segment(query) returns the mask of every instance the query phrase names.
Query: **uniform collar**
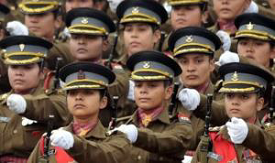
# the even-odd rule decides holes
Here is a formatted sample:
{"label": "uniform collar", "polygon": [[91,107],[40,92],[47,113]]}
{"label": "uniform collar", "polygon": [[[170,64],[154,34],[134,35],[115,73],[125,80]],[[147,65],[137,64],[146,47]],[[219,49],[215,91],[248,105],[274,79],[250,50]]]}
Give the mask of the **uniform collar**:
{"label": "uniform collar", "polygon": [[[100,119],[97,124],[94,128],[94,129],[89,131],[86,135],[85,138],[88,139],[91,137],[98,139],[105,139],[106,137],[106,132],[107,132],[106,130],[100,121]],[[73,123],[70,123],[70,125],[66,127],[65,126],[65,130],[69,131],[73,133]]]}
{"label": "uniform collar", "polygon": [[[166,108],[156,117],[157,118],[150,123],[152,123],[158,121],[159,121],[165,124],[170,124],[170,120],[167,108]],[[130,119],[129,119],[127,123],[130,123],[131,122],[138,126],[139,124],[138,113],[136,110]]]}

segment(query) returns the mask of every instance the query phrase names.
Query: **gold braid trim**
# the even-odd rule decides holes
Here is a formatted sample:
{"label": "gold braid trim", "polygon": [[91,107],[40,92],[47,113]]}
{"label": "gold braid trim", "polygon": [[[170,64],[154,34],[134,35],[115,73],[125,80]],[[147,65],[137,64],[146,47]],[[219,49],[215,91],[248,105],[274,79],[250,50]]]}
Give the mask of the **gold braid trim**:
{"label": "gold braid trim", "polygon": [[107,36],[108,32],[104,29],[106,28],[99,27],[89,24],[86,25],[82,24],[77,24],[73,25],[68,28],[69,30],[69,32],[83,32],[88,33],[86,32],[92,33],[92,31],[94,31],[93,33],[99,33],[106,34]]}
{"label": "gold braid trim", "polygon": [[133,80],[164,80],[168,78],[164,76],[142,76],[132,75],[131,78]]}
{"label": "gold braid trim", "polygon": [[159,25],[160,25],[160,23],[156,18],[149,15],[144,14],[140,13],[133,13],[125,16],[121,19],[121,23],[132,22],[137,21],[141,21],[155,23]]}
{"label": "gold braid trim", "polygon": [[250,92],[255,91],[255,87],[245,88],[223,88],[225,87],[221,88],[219,92],[222,93],[229,93],[234,92],[239,93],[237,92],[241,93],[246,92]]}
{"label": "gold braid trim", "polygon": [[[43,1],[45,2],[27,2],[21,3],[19,4],[19,8],[23,11],[29,13],[39,13],[44,12],[58,8],[59,4],[58,2],[47,2]],[[48,6],[37,8],[31,8],[27,6],[29,5],[46,5]]]}
{"label": "gold braid trim", "polygon": [[47,56],[45,54],[41,53],[37,52],[39,53],[27,52],[13,52],[9,53],[5,53],[4,55],[4,58],[8,58],[14,56],[21,56],[21,55],[25,56],[29,56],[38,57],[44,58]]}
{"label": "gold braid trim", "polygon": [[9,58],[8,58],[4,60],[5,64],[10,65],[16,65],[29,64],[36,63],[40,61],[41,59],[41,57],[34,57],[34,58],[23,60],[13,60]]}
{"label": "gold braid trim", "polygon": [[194,4],[205,3],[208,1],[202,0],[170,0],[167,2],[171,5],[186,4]]}
{"label": "gold braid trim", "polygon": [[211,54],[214,52],[207,49],[199,48],[191,48],[189,49],[183,49],[176,52],[174,54],[175,57],[181,54],[188,53],[197,52]]}
{"label": "gold braid trim", "polygon": [[133,76],[134,75],[137,73],[142,72],[152,72],[157,73],[169,78],[174,78],[170,75],[172,74],[170,74],[167,72],[166,72],[159,70],[150,68],[150,69],[149,69],[144,68],[140,69],[133,71],[131,75]]}
{"label": "gold braid trim", "polygon": [[76,85],[72,86],[66,86],[62,89],[64,90],[67,91],[65,90],[78,89],[93,89],[104,88],[106,88],[101,86],[103,85]]}
{"label": "gold braid trim", "polygon": [[94,83],[96,84],[88,84],[91,85],[100,85],[104,87],[106,87],[109,85],[104,82],[99,80],[91,79],[77,79],[75,80],[74,80],[68,83],[66,83],[65,87],[71,87],[69,85],[75,84],[83,82],[87,82]]}
{"label": "gold braid trim", "polygon": [[264,87],[257,82],[242,81],[225,81],[227,82],[223,82],[223,86],[230,84],[243,84],[250,85],[261,88]]}
{"label": "gold braid trim", "polygon": [[180,49],[185,47],[188,46],[198,46],[209,50],[210,51],[214,52],[215,50],[211,48],[211,46],[205,44],[195,43],[186,43],[182,44],[179,46],[175,48],[174,48],[173,52],[175,53],[180,50]]}
{"label": "gold braid trim", "polygon": [[275,41],[275,36],[269,34],[269,33],[256,30],[243,30],[236,32],[236,36],[235,37],[237,38],[241,36],[249,36],[264,40],[268,40],[268,38],[274,39]]}

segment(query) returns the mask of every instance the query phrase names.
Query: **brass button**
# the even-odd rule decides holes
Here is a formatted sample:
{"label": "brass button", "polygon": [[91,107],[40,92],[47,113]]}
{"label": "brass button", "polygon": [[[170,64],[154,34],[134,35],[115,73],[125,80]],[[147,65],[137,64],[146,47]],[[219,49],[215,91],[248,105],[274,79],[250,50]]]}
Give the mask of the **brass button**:
{"label": "brass button", "polygon": [[15,135],[18,131],[17,130],[13,130],[13,132]]}
{"label": "brass button", "polygon": [[141,160],[142,158],[139,154],[137,158],[139,160]]}

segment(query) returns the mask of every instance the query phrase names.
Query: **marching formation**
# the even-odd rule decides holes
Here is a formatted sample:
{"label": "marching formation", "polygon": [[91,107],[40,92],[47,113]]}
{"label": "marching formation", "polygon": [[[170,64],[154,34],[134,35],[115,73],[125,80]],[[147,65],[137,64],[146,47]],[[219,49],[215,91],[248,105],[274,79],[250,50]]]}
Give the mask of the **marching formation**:
{"label": "marching formation", "polygon": [[88,163],[92,162],[105,163],[246,163],[275,163],[275,70],[275,0],[239,0],[16,0],[12,1],[2,0],[0,6],[0,163]]}

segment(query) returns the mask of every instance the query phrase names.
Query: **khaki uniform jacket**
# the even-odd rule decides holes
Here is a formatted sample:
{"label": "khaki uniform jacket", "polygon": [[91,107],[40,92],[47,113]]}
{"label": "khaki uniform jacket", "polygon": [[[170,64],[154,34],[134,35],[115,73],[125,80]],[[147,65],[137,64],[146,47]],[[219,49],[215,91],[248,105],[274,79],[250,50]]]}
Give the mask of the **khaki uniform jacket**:
{"label": "khaki uniform jacket", "polygon": [[[107,130],[103,126],[99,120],[96,126],[93,130],[89,131],[85,137],[81,137],[74,135],[74,144],[72,148],[66,151],[74,160],[80,163],[121,163],[125,162],[129,156],[130,147],[130,143],[128,139],[127,139],[125,135],[119,132],[114,133],[110,136],[106,135]],[[39,162],[39,158],[43,157],[39,148],[39,143],[37,145],[29,158],[28,163],[35,163]],[[73,133],[73,127],[72,123],[68,126],[64,127],[64,129],[72,133]],[[49,163],[56,163],[54,155],[51,155],[49,159]]]}
{"label": "khaki uniform jacket", "polygon": [[[249,131],[247,136],[245,140],[242,144],[235,144],[234,147],[237,154],[237,158],[239,163],[245,163],[249,160],[244,160],[243,153],[243,151],[249,149],[256,153],[259,157],[258,159],[262,161],[263,162],[274,162],[275,158],[275,126],[272,126],[268,128],[264,129],[262,129],[259,123],[255,124],[248,124],[248,127]],[[223,138],[227,140],[227,141],[231,141],[227,131],[226,127],[222,127],[218,133],[219,134],[223,136]],[[200,151],[200,144],[197,149],[196,154],[193,158],[192,163],[194,163],[202,161],[203,160],[199,160],[201,152]],[[209,158],[208,163],[217,163],[218,161],[212,158]],[[215,149],[212,148],[212,152],[215,152]]]}
{"label": "khaki uniform jacket", "polygon": [[[167,110],[164,110],[154,121],[150,122],[147,128],[138,128],[138,137],[136,142],[134,143],[130,153],[130,159],[126,162],[141,163],[176,163],[176,162],[180,163],[185,153],[186,149],[189,145],[189,141],[192,135],[192,129],[190,123],[190,121],[178,120],[174,122],[170,121],[169,115]],[[136,126],[139,126],[137,111],[126,121],[126,124],[132,123]]]}
{"label": "khaki uniform jacket", "polygon": [[53,44],[53,47],[49,50],[48,55],[46,59],[46,63],[48,68],[51,70],[55,70],[57,57],[61,57],[62,59],[62,60],[59,64],[59,66],[60,68],[70,63],[74,60],[72,55],[70,51],[68,41],[66,42],[59,42],[55,41]]}
{"label": "khaki uniform jacket", "polygon": [[[26,110],[24,114],[19,115],[12,111],[8,109],[6,103],[6,99],[12,92],[2,95],[0,101],[1,102],[0,109],[0,157],[4,155],[15,155],[13,156],[28,158],[42,134],[46,131],[47,127],[47,121],[49,118],[50,113],[55,116],[54,123],[55,128],[66,125],[67,123],[68,113],[66,107],[66,100],[64,96],[59,94],[50,94],[48,95],[43,92],[43,87],[39,87],[31,94],[24,96],[27,104]],[[37,121],[37,123],[27,125],[23,125],[26,120],[22,120],[23,117],[25,117],[32,121],[33,120]]]}
{"label": "khaki uniform jacket", "polygon": [[[204,126],[205,124],[204,119],[197,118],[193,113],[182,106],[179,101],[178,109],[178,113],[179,112],[190,119],[191,121],[193,131],[193,135],[191,140],[190,141],[190,147],[188,147],[188,150],[196,150],[197,147],[200,141],[200,137],[203,135],[204,131]],[[205,92],[205,94],[213,94],[214,92],[215,87],[214,86],[211,82]],[[206,103],[205,104],[206,106]]]}

